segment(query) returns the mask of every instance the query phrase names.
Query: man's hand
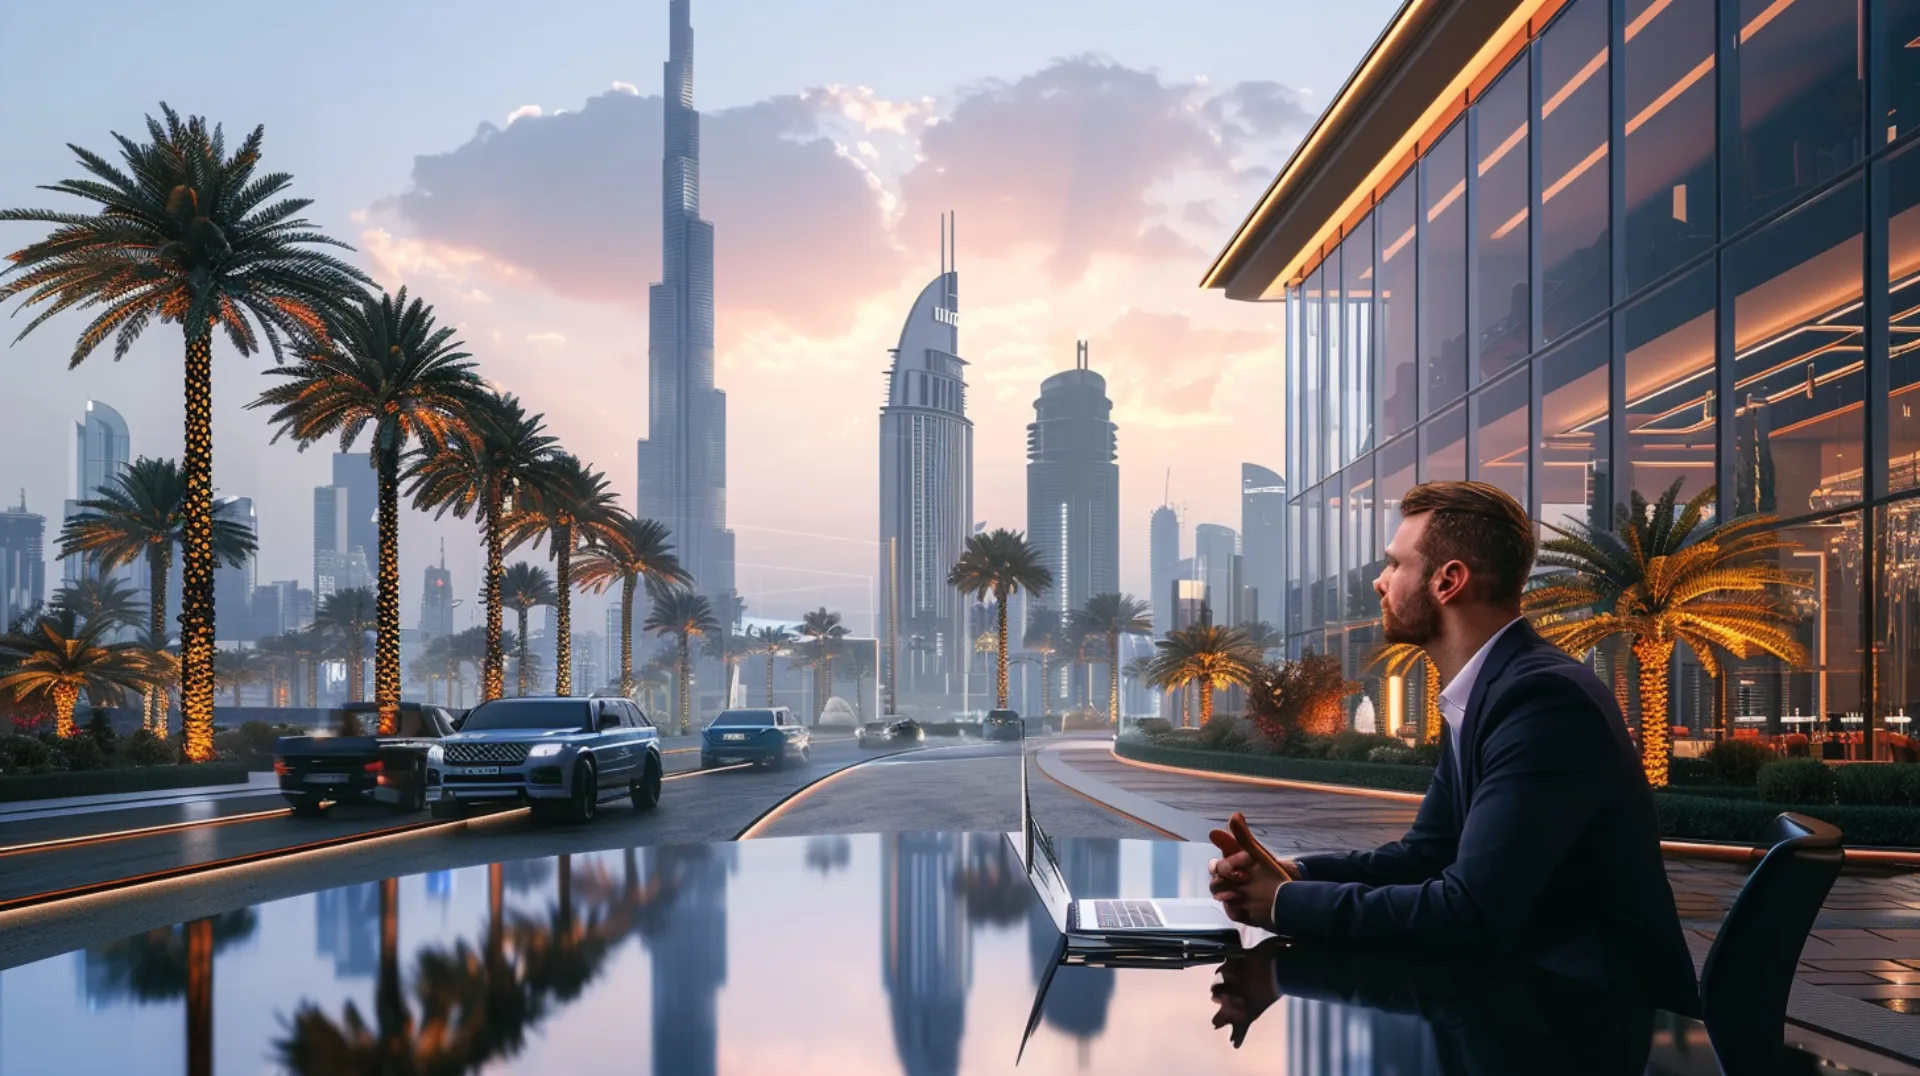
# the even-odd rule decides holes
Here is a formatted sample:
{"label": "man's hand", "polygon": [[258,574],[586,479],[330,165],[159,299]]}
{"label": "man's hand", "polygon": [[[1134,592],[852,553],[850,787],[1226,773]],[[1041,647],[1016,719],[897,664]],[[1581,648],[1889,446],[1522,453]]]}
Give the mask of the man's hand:
{"label": "man's hand", "polygon": [[1253,949],[1236,955],[1224,962],[1211,992],[1217,1010],[1212,1022],[1213,1028],[1230,1027],[1232,1044],[1237,1050],[1242,1044],[1248,1029],[1278,998],[1274,984],[1273,964],[1280,942],[1270,941]]}
{"label": "man's hand", "polygon": [[1215,899],[1220,901],[1229,917],[1235,921],[1264,929],[1272,929],[1271,914],[1275,895],[1280,885],[1299,876],[1298,864],[1277,858],[1254,838],[1242,815],[1236,812],[1229,822],[1229,830],[1213,830],[1209,838],[1223,856],[1210,862],[1210,890]]}

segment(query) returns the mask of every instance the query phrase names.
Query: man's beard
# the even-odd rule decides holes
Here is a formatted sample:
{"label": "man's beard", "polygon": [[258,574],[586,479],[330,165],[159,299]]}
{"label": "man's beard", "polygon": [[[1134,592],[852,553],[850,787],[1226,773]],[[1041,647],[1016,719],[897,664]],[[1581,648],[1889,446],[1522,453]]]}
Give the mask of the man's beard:
{"label": "man's beard", "polygon": [[1382,602],[1384,636],[1387,642],[1425,646],[1439,631],[1439,608],[1429,592],[1428,585],[1432,579],[1429,575],[1398,612],[1388,602]]}

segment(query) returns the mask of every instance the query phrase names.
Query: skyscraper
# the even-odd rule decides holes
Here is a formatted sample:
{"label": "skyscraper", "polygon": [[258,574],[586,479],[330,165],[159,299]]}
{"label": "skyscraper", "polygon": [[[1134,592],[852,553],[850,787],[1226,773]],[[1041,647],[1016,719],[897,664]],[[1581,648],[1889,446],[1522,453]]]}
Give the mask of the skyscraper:
{"label": "skyscraper", "polygon": [[[114,408],[99,401],[88,400],[81,420],[76,425],[73,496],[65,502],[62,519],[70,519],[79,512],[78,502],[96,498],[99,490],[127,468],[130,458],[130,438],[126,421]],[[128,565],[115,572],[114,576],[144,594],[149,582],[139,565]],[[73,582],[89,572],[90,558],[73,557],[64,560],[63,579]]]}
{"label": "skyscraper", "polygon": [[[243,564],[236,566],[221,561],[216,564],[214,575],[215,606],[224,623],[231,624],[232,628],[223,628],[221,634],[224,639],[236,641],[253,641],[257,639],[252,611],[253,597],[256,582],[257,554],[246,558]],[[219,498],[214,505],[215,516],[241,524],[258,541],[258,524],[253,501],[246,497]],[[176,582],[170,585],[170,593],[178,595]]]}
{"label": "skyscraper", "polygon": [[712,224],[700,218],[699,114],[693,108],[693,33],[690,23],[690,0],[670,0],[670,55],[664,66],[664,156],[662,168],[662,280],[649,289],[649,432],[636,446],[638,478],[637,512],[667,524],[681,562],[694,574],[698,590],[712,597],[734,593],[734,537],[725,525],[726,397],[714,385],[714,236]]}
{"label": "skyscraper", "polygon": [[332,486],[348,491],[347,511],[344,516],[345,550],[350,558],[356,555],[362,560],[361,569],[366,572],[365,580],[354,585],[373,586],[372,569],[378,558],[378,481],[369,453],[334,453],[331,458]]}
{"label": "skyscraper", "polygon": [[15,621],[37,607],[45,599],[45,517],[28,511],[23,490],[20,505],[0,511],[0,613],[5,615],[0,622],[0,630],[10,630]]}
{"label": "skyscraper", "polygon": [[1286,488],[1283,477],[1270,469],[1251,463],[1242,463],[1242,505],[1241,528],[1245,583],[1255,591],[1256,609],[1252,618],[1264,621],[1280,631],[1285,631],[1283,596],[1286,563],[1285,526]]}
{"label": "skyscraper", "polygon": [[961,873],[963,836],[950,833],[883,834],[881,924],[883,978],[889,1001],[896,1051],[905,1076],[950,1076],[959,1070],[960,1048],[964,1033],[967,995],[972,981],[971,928],[954,879]]}
{"label": "skyscraper", "polygon": [[652,1072],[710,1076],[717,1071],[718,1039],[717,995],[727,979],[727,885],[736,863],[736,849],[723,843],[710,845],[650,847],[642,851],[648,885],[673,896],[664,914],[642,918],[639,928],[651,957]]}
{"label": "skyscraper", "polygon": [[1180,530],[1177,513],[1171,505],[1163,504],[1154,510],[1151,516],[1149,540],[1151,599],[1155,635],[1162,636],[1173,627],[1173,588],[1181,558]]}
{"label": "skyscraper", "polygon": [[342,486],[333,485],[314,488],[313,592],[319,602],[339,591],[373,585],[365,548],[354,544],[350,535],[350,520],[354,510],[352,491]]}
{"label": "skyscraper", "polygon": [[1232,626],[1240,621],[1240,582],[1237,561],[1239,553],[1238,536],[1232,528],[1215,524],[1200,524],[1195,528],[1194,577],[1205,584],[1212,623]]}
{"label": "skyscraper", "polygon": [[419,628],[422,643],[430,643],[435,639],[451,635],[454,631],[453,618],[454,599],[450,573],[445,566],[445,553],[443,540],[439,566],[427,566],[424,573]]}
{"label": "skyscraper", "polygon": [[957,271],[947,264],[948,226],[943,217],[941,273],[920,292],[906,319],[886,377],[887,388],[880,416],[879,600],[883,655],[889,655],[882,676],[896,694],[941,698],[962,693],[961,677],[971,651],[966,604],[946,580],[972,529],[972,423],[966,416],[965,362],[958,355]]}
{"label": "skyscraper", "polygon": [[1110,420],[1112,404],[1106,395],[1104,377],[1090,370],[1086,341],[1078,341],[1074,369],[1047,377],[1035,402],[1036,421],[1028,425],[1027,533],[1053,577],[1053,587],[1042,598],[1065,614],[1083,606],[1091,595],[1118,592],[1118,503],[1117,428]]}

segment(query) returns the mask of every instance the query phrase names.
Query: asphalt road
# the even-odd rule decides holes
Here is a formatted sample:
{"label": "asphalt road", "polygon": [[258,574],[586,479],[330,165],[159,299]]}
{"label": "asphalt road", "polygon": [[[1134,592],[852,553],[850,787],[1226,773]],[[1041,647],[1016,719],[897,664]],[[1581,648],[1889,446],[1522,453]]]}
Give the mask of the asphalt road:
{"label": "asphalt road", "polygon": [[[537,824],[523,811],[508,811],[454,824],[8,912],[0,913],[0,968],[12,967],[110,939],[283,897],[404,874],[605,849],[729,840],[799,789],[857,763],[783,811],[762,831],[764,835],[929,830],[1005,831],[1018,827],[1017,744],[934,744],[910,752],[877,754],[844,742],[816,745],[811,764],[780,771],[725,771],[696,773],[667,782],[659,808],[639,813],[621,801],[604,804],[599,818],[587,827]],[[276,818],[56,851],[0,858],[0,895],[35,892],[229,856],[352,830],[382,828],[422,816],[399,816],[367,808],[319,820]],[[1061,835],[1148,836],[1153,834],[1053,784],[1034,770],[1032,781],[1035,808],[1047,830]],[[697,757],[678,756],[680,767],[697,764]]]}

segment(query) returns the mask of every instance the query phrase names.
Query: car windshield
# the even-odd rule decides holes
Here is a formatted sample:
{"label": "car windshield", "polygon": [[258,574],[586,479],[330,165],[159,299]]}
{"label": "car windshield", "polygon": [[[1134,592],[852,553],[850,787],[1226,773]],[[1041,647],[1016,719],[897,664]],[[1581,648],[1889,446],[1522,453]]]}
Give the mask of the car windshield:
{"label": "car windshield", "polygon": [[770,710],[730,710],[722,713],[712,721],[712,726],[757,727],[765,727],[774,725],[774,712]]}
{"label": "car windshield", "polygon": [[590,729],[590,708],[585,701],[562,700],[502,699],[485,703],[472,711],[461,728],[463,732],[509,729]]}

